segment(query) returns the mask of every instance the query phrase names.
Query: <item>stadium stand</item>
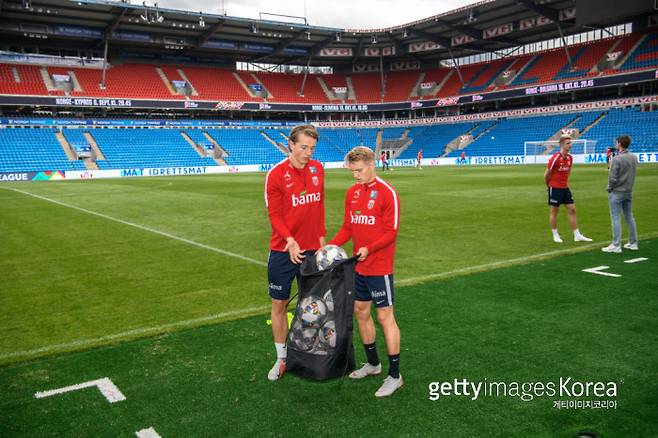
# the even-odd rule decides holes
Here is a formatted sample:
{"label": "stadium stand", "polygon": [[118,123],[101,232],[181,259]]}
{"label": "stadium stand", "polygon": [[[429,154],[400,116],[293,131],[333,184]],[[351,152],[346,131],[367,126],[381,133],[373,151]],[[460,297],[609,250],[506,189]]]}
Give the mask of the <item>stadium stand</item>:
{"label": "stadium stand", "polygon": [[197,144],[201,146],[204,149],[208,149],[212,146],[212,142],[207,138],[205,137],[204,132],[200,129],[189,129],[184,132]]}
{"label": "stadium stand", "polygon": [[487,65],[482,63],[472,64],[460,68],[461,72],[461,78],[456,72],[452,74],[438,92],[438,97],[446,97],[457,96],[460,90],[464,85],[469,83],[479,72],[485,70]]}
{"label": "stadium stand", "polygon": [[427,97],[434,97],[440,89],[442,85],[448,76],[454,74],[454,70],[443,68],[437,69],[430,69],[425,71],[425,75],[423,79],[422,83],[436,83],[436,90]]}
{"label": "stadium stand", "polygon": [[[469,144],[465,150],[469,156],[491,156],[524,155],[524,141],[543,141],[547,140],[563,127],[576,118],[579,114],[568,113],[563,114],[516,118],[501,120],[492,129]],[[447,157],[458,157],[462,151],[452,151]]]}
{"label": "stadium stand", "polygon": [[259,129],[208,129],[206,130],[212,137],[229,155],[225,160],[228,164],[235,165],[257,164],[268,163],[276,163],[283,159],[285,155],[265,138]]}
{"label": "stadium stand", "polygon": [[373,73],[360,73],[351,75],[351,81],[354,87],[357,102],[367,102],[369,103],[382,102],[382,99],[380,83],[380,75]]}
{"label": "stadium stand", "polygon": [[84,135],[84,130],[80,129],[69,129],[67,128],[62,130],[65,137],[74,150],[81,148],[86,148],[90,146],[89,143]]}
{"label": "stadium stand", "polygon": [[470,123],[459,123],[409,128],[411,129],[407,137],[414,141],[398,158],[403,159],[415,159],[419,149],[423,149],[423,155],[427,158],[437,158],[443,154],[448,144],[460,136],[466,134],[477,125],[469,122]]}
{"label": "stadium stand", "polygon": [[622,134],[626,134],[630,135],[632,139],[631,150],[634,152],[639,152],[655,150],[658,145],[658,111],[647,112],[643,112],[636,108],[614,108],[605,114],[601,121],[585,133],[581,138],[593,140],[597,140],[596,152],[605,152],[606,147],[610,147],[614,146],[616,138]]}
{"label": "stadium stand", "polygon": [[[339,74],[333,74],[329,75],[318,75],[323,80],[330,91],[335,87],[342,88],[348,88],[347,80],[345,75]],[[349,96],[348,99],[344,99],[347,101],[350,101]],[[336,99],[339,100],[341,99]]]}
{"label": "stadium stand", "polygon": [[567,63],[567,59],[563,49],[553,49],[553,50],[536,54],[530,62],[524,68],[510,85],[511,87],[518,86],[523,86],[550,81],[563,67]]}
{"label": "stadium stand", "polygon": [[418,80],[420,73],[416,71],[414,72],[392,72],[387,74],[385,78],[385,102],[400,102],[409,100],[409,98],[414,86]]}
{"label": "stadium stand", "polygon": [[44,171],[61,170],[85,170],[84,164],[80,161],[70,161],[62,149],[55,136],[55,130],[51,128],[36,129],[32,128],[9,128],[0,130],[0,172]]}
{"label": "stadium stand", "polygon": [[[260,97],[252,96],[245,88],[252,84],[262,84],[271,94],[266,100],[279,103],[328,103],[332,101],[322,88],[319,79],[323,80],[329,92],[334,87],[343,87],[354,93],[354,100],[350,94],[345,101],[362,103],[397,102],[416,99],[414,87],[422,75],[422,83],[435,82],[438,88],[428,97],[448,97],[492,90],[523,86],[652,68],[658,67],[658,33],[654,30],[570,46],[569,51],[574,65],[570,66],[563,47],[533,54],[500,59],[489,62],[460,66],[463,84],[455,70],[448,68],[428,69],[423,72],[390,72],[385,75],[385,93],[382,101],[381,88],[381,77],[379,73],[362,73],[309,76],[306,81],[303,96],[297,95],[305,75],[261,72],[234,71],[218,68],[184,66],[180,67],[125,63],[112,66],[107,72],[106,89],[100,89],[102,71],[97,69],[48,67],[45,79],[39,66],[0,64],[0,94],[61,95],[64,91],[54,89],[45,83],[52,74],[74,74],[81,89],[66,93],[75,96],[162,99],[182,99],[186,98],[172,90],[171,80],[187,80],[198,94],[193,97],[201,100],[263,101]],[[620,66],[608,69],[601,74],[595,67],[608,52],[621,53]],[[493,81],[508,69],[516,75],[509,85],[498,85]]]}
{"label": "stadium stand", "polygon": [[593,68],[618,39],[607,39],[587,44],[580,46],[575,54],[572,58],[573,67],[571,70],[568,63],[564,65],[555,77],[555,79],[568,79],[586,76],[594,76],[598,74],[598,71],[590,72]]}
{"label": "stadium stand", "polygon": [[333,156],[338,157],[336,161],[341,161],[350,149],[360,144],[359,139],[354,129],[319,129],[320,141],[319,139],[318,146],[324,147],[327,143],[335,152]]}
{"label": "stadium stand", "polygon": [[261,82],[273,96],[266,100],[286,103],[328,103],[329,101],[315,78],[309,75],[304,86],[304,95],[298,95],[305,75],[299,74],[263,73],[257,73],[256,75]]}
{"label": "stadium stand", "polygon": [[252,98],[236,79],[231,71],[217,68],[193,67],[182,67],[182,69],[193,86],[199,94],[198,98],[203,99],[231,100],[240,101],[252,101],[257,99]]}
{"label": "stadium stand", "polygon": [[23,94],[48,95],[48,91],[41,75],[39,67],[36,66],[24,65],[0,64],[0,93],[11,94]]}
{"label": "stadium stand", "polygon": [[481,69],[477,73],[469,82],[460,89],[459,94],[468,94],[480,92],[488,88],[498,76],[509,68],[514,61],[510,59],[500,59],[489,63],[485,63]]}
{"label": "stadium stand", "polygon": [[630,55],[621,67],[620,70],[633,70],[658,66],[658,33],[654,33],[646,35],[646,36],[634,51]]}
{"label": "stadium stand", "polygon": [[149,99],[183,99],[183,96],[172,95],[167,88],[153,65],[126,64],[115,66],[107,70],[106,79],[106,88],[102,90],[99,86],[103,75],[101,70],[79,68],[74,70],[82,89],[81,95],[97,97],[129,98],[138,99],[142,98]]}
{"label": "stadium stand", "polygon": [[97,162],[99,169],[116,169],[142,167],[146,168],[158,167],[216,166],[213,159],[200,157],[190,144],[186,142],[178,129],[88,129],[107,159]]}
{"label": "stadium stand", "polygon": [[[382,141],[411,140],[396,158],[415,159],[418,150],[423,149],[425,158],[459,157],[463,149],[469,157],[523,155],[525,141],[545,141],[555,137],[563,128],[575,129],[574,138],[597,141],[595,153],[603,153],[606,147],[614,145],[615,138],[622,133],[633,137],[632,150],[638,152],[655,150],[658,140],[658,111],[642,112],[636,107],[596,111],[553,114],[539,116],[403,127],[369,128],[319,128],[320,137],[314,157],[321,161],[342,161],[346,153],[354,146],[361,145],[376,149],[379,135]],[[97,161],[99,169],[117,169],[143,167],[217,166],[213,158],[200,156],[181,134],[181,130],[168,128],[132,129],[94,128],[90,129],[65,128],[61,131],[74,149],[90,145],[84,132],[90,132],[107,159]],[[0,171],[81,170],[85,168],[82,162],[68,160],[56,138],[53,128],[9,128],[0,130]],[[184,130],[186,134],[197,144],[205,148],[213,143],[203,134],[208,133],[228,154],[224,161],[229,165],[260,164],[272,164],[284,159],[288,130],[281,128],[254,128],[241,129],[201,128]],[[272,141],[280,143],[278,148]]]}

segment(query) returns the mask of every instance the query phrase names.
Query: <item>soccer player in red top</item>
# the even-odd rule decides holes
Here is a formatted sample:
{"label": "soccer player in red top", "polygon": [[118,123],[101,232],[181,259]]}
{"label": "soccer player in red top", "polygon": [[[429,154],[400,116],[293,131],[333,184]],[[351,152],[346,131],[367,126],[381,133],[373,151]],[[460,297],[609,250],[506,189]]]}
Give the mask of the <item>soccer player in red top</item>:
{"label": "soccer player in red top", "polygon": [[277,354],[277,360],[268,374],[268,379],[272,381],[279,379],[284,373],[287,354],[286,339],[288,331],[287,310],[293,278],[299,279],[300,266],[306,255],[315,251],[325,244],[324,171],[322,164],[312,158],[318,139],[317,129],[311,125],[301,125],[293,128],[289,137],[290,156],[276,165],[268,172],[265,182],[265,201],[272,229],[268,267],[269,294],[272,299],[271,321],[273,337]]}
{"label": "soccer player in red top", "polygon": [[548,162],[544,177],[545,182],[548,188],[548,203],[550,207],[550,212],[549,221],[553,236],[554,243],[563,243],[557,228],[557,217],[560,205],[564,204],[567,210],[568,220],[573,231],[574,241],[579,242],[593,240],[581,234],[577,225],[576,209],[571,192],[568,187],[568,179],[573,163],[573,158],[569,153],[571,149],[571,136],[564,135],[559,139],[560,151],[553,154],[550,158]]}
{"label": "soccer player in red top", "polygon": [[419,149],[418,153],[417,154],[417,163],[416,167],[420,170],[422,170],[422,162],[423,154],[422,149]]}
{"label": "soccer player in red top", "polygon": [[356,268],[354,313],[357,319],[360,336],[365,348],[367,363],[361,368],[351,373],[350,378],[359,379],[372,375],[380,374],[382,369],[376,350],[374,322],[371,315],[371,301],[375,302],[377,319],[383,329],[389,360],[389,372],[383,384],[375,394],[378,397],[389,396],[404,384],[399,371],[400,349],[400,332],[393,313],[393,270],[396,238],[399,226],[400,209],[398,195],[392,186],[376,176],[375,153],[366,147],[356,147],[347,154],[346,162],[353,175],[356,182],[346,193],[344,218],[343,226],[329,244],[342,245],[351,238],[353,242],[354,254],[359,256]]}

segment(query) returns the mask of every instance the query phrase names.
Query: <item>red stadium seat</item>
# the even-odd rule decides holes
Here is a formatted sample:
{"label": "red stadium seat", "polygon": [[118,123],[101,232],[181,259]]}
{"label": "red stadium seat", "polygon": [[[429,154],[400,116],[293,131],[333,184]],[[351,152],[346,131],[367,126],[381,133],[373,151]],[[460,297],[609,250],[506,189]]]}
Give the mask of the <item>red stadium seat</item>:
{"label": "red stadium seat", "polygon": [[351,80],[353,84],[356,97],[356,100],[361,103],[376,103],[382,101],[381,90],[381,79],[379,73],[356,73],[351,75]]}
{"label": "red stadium seat", "polygon": [[[183,99],[187,97],[171,93],[166,81],[188,80],[198,94],[190,97],[198,100],[253,102],[264,101],[259,97],[252,97],[246,88],[255,83],[262,83],[271,95],[265,100],[278,103],[327,103],[339,101],[326,95],[321,85],[321,79],[330,91],[335,87],[348,88],[348,78],[352,85],[355,98],[344,100],[350,103],[402,102],[422,97],[410,97],[419,78],[424,74],[422,82],[442,84],[434,95],[421,98],[447,97],[589,77],[600,75],[654,68],[658,65],[658,39],[654,30],[630,34],[571,46],[568,49],[573,61],[573,68],[570,68],[564,49],[560,48],[514,57],[500,59],[485,63],[463,65],[460,69],[462,80],[454,69],[443,67],[422,71],[389,72],[384,74],[385,92],[382,97],[381,84],[382,75],[378,72],[322,75],[308,75],[304,87],[304,95],[298,95],[304,79],[304,74],[235,71],[213,67],[162,66],[131,63],[113,65],[107,70],[104,90],[99,87],[102,75],[102,70],[70,67],[47,67],[48,75],[74,73],[82,90],[69,93],[75,96],[104,97],[135,99]],[[0,64],[0,94],[63,95],[63,90],[48,90],[42,74],[43,67],[31,65]],[[608,51],[621,52],[620,67],[602,72],[592,70]],[[505,70],[513,70],[516,76],[509,85],[495,85],[494,79]],[[157,71],[159,67],[165,75],[165,81]]]}
{"label": "red stadium seat", "polygon": [[384,102],[400,102],[409,100],[409,97],[420,75],[420,71],[412,71],[408,72],[391,72],[387,74],[385,78],[386,92]]}
{"label": "red stadium seat", "polygon": [[[247,92],[236,79],[231,71],[218,68],[192,67],[183,67],[181,68],[191,83],[199,94],[194,98],[212,100],[245,101],[253,101],[258,99],[251,98]],[[247,85],[251,82],[244,81]]]}

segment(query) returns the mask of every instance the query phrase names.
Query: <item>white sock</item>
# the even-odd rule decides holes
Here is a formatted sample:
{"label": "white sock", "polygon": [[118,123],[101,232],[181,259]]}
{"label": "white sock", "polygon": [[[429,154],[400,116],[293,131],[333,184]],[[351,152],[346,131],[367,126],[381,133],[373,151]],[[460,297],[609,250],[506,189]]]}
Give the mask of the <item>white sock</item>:
{"label": "white sock", "polygon": [[575,229],[574,231],[573,229],[573,235],[576,237],[581,235],[579,229]]}
{"label": "white sock", "polygon": [[554,237],[559,237],[559,234],[557,229],[553,229],[551,230]]}
{"label": "white sock", "polygon": [[287,348],[285,343],[274,343],[277,354],[277,360],[280,360],[285,361],[285,360],[287,356]]}

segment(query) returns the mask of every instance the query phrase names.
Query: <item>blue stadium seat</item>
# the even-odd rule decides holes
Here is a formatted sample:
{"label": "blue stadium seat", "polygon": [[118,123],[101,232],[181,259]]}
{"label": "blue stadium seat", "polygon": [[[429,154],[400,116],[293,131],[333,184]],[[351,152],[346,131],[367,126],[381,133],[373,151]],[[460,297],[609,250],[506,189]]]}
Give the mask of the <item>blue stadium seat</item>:
{"label": "blue stadium seat", "polygon": [[55,136],[56,131],[51,128],[8,128],[0,130],[0,172],[15,172],[61,170],[85,170],[84,164],[80,161],[70,161],[67,157]]}
{"label": "blue stadium seat", "polygon": [[107,160],[97,162],[99,169],[110,169],[147,168],[213,166],[217,165],[213,159],[199,156],[192,146],[182,137],[180,129],[102,129],[88,129],[93,136]]}

